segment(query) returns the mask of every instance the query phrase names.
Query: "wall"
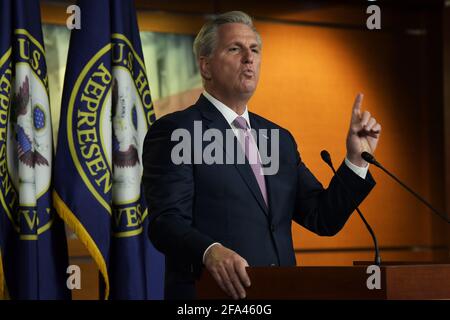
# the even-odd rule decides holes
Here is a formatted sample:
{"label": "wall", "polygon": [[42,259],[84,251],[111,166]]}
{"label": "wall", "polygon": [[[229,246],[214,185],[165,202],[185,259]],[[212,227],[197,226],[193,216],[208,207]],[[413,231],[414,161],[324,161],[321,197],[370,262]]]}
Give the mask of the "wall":
{"label": "wall", "polygon": [[[444,44],[444,79],[443,83],[444,97],[444,131],[445,143],[444,148],[445,152],[446,188],[446,209],[447,215],[449,215],[450,209],[450,139],[450,1],[446,1],[446,5],[443,14],[443,33],[442,37]],[[448,243],[450,243],[450,233],[448,233]]]}

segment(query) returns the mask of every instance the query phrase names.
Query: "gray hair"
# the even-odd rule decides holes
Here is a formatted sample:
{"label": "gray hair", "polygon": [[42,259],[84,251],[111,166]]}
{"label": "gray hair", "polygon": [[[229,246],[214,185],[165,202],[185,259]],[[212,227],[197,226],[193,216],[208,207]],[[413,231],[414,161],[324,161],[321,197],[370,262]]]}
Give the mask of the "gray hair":
{"label": "gray hair", "polygon": [[217,44],[217,30],[219,26],[224,24],[231,23],[239,23],[244,24],[250,27],[255,33],[257,38],[257,42],[260,47],[262,46],[262,42],[261,38],[254,25],[251,17],[245,13],[241,11],[231,11],[219,15],[213,19],[207,22],[201,29],[194,40],[193,47],[194,54],[197,60],[202,56],[208,56],[212,53],[215,48]]}

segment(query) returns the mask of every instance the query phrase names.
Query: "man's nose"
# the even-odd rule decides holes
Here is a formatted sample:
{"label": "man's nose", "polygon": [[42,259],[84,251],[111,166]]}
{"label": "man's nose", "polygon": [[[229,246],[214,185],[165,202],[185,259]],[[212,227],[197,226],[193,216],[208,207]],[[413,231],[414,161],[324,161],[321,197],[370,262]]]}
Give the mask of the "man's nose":
{"label": "man's nose", "polygon": [[242,59],[244,64],[252,64],[254,60],[254,53],[251,48],[246,48],[243,53],[243,55]]}

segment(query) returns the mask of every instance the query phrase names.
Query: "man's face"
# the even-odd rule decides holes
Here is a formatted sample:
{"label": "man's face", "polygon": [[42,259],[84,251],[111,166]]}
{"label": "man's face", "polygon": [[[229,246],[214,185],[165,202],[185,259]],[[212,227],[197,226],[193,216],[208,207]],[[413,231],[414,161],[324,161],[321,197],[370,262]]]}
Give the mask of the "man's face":
{"label": "man's face", "polygon": [[206,88],[223,97],[227,98],[231,97],[235,98],[244,98],[249,99],[256,89],[259,78],[260,64],[261,59],[260,54],[261,49],[258,44],[256,34],[251,28],[244,24],[238,23],[228,23],[219,26],[216,47],[211,56],[203,59],[203,74],[211,80],[206,82]]}

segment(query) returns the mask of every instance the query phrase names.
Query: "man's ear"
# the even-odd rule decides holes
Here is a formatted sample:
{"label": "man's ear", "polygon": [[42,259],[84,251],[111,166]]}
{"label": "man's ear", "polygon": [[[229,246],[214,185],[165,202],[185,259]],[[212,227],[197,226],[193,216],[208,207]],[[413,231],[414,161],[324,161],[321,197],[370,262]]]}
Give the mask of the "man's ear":
{"label": "man's ear", "polygon": [[210,80],[211,78],[210,66],[209,62],[209,58],[205,56],[201,56],[199,59],[199,66],[201,75],[204,80]]}

